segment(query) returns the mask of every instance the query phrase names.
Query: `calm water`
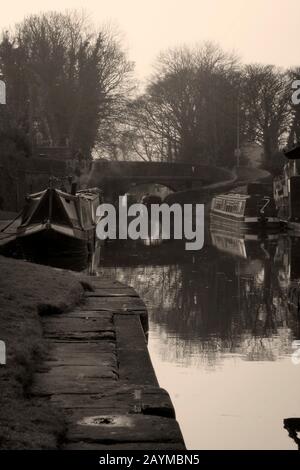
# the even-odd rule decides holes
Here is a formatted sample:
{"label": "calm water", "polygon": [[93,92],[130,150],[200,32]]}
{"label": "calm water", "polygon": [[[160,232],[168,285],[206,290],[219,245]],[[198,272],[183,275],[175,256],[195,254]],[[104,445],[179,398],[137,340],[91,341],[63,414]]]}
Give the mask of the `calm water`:
{"label": "calm water", "polygon": [[132,242],[125,245],[113,244],[104,248],[100,271],[105,272],[134,287],[147,304],[150,316],[149,350],[161,386],[167,389],[171,396],[187,447],[191,449],[295,449],[296,445],[283,427],[283,419],[289,417],[300,417],[300,365],[294,365],[291,359],[293,340],[300,339],[300,319],[298,311],[298,281],[300,283],[300,240],[287,237],[264,241],[246,240],[217,233],[206,236],[206,248],[195,254],[185,252],[183,247],[170,242],[151,247]]}

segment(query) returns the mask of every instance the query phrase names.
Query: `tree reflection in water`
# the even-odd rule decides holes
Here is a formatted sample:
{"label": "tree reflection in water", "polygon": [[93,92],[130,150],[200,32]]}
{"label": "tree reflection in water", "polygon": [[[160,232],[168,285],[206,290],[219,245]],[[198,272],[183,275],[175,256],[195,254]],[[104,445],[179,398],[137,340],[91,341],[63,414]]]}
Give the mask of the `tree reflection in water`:
{"label": "tree reflection in water", "polygon": [[209,246],[197,254],[183,253],[179,259],[179,246],[174,243],[164,244],[159,247],[152,247],[152,251],[145,251],[145,247],[136,243],[130,251],[130,244],[119,249],[114,246],[105,252],[103,266],[108,267],[121,265],[115,271],[118,279],[132,285],[146,302],[151,315],[150,320],[164,337],[165,347],[163,354],[168,361],[182,361],[186,363],[204,362],[211,367],[219,363],[221,354],[236,354],[248,361],[273,361],[291,352],[291,341],[299,336],[299,319],[298,312],[292,311],[288,303],[289,285],[298,281],[289,278],[294,246],[290,239],[274,241],[243,241],[244,247],[242,254],[234,252],[234,256],[213,246]]}
{"label": "tree reflection in water", "polygon": [[[233,448],[262,448],[269,445],[273,448],[290,448],[281,424],[284,417],[298,416],[298,401],[299,373],[289,356],[293,353],[292,341],[300,338],[299,317],[300,293],[300,239],[285,237],[272,240],[249,240],[232,236],[212,233],[210,245],[207,239],[205,248],[197,253],[186,253],[180,244],[166,243],[152,247],[131,243],[122,246],[114,244],[104,249],[103,269],[124,282],[133,286],[147,303],[150,316],[150,349],[162,383],[171,393],[187,443],[194,448],[207,445],[213,448]],[[207,424],[208,420],[226,436],[219,439]],[[288,427],[289,436],[297,439],[297,431]],[[193,424],[194,416],[200,416],[199,423]]]}

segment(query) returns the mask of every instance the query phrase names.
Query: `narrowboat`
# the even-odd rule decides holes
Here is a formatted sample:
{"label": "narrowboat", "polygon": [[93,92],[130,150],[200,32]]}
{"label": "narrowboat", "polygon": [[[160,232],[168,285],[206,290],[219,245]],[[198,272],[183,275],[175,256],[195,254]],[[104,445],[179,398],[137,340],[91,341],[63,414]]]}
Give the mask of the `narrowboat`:
{"label": "narrowboat", "polygon": [[210,222],[212,228],[216,227],[225,230],[235,230],[239,232],[264,231],[273,230],[280,228],[280,222],[277,216],[277,211],[272,194],[266,194],[262,191],[263,185],[254,184],[248,187],[247,194],[235,193],[222,194],[214,197],[212,201],[210,213]]}
{"label": "narrowboat", "polygon": [[52,252],[63,251],[70,252],[80,250],[92,250],[95,242],[96,209],[100,202],[100,193],[98,188],[79,191],[74,194],[70,194],[56,188],[50,183],[48,188],[40,192],[26,196],[26,203],[21,215],[21,220],[16,232],[17,240],[22,242],[25,247],[30,248],[31,251],[54,251]]}
{"label": "narrowboat", "polygon": [[283,151],[283,152],[288,159],[288,163],[284,166],[283,173],[280,177],[274,178],[273,186],[274,188],[274,198],[276,206],[278,210],[278,217],[286,226],[289,231],[299,233],[300,231],[300,176],[296,164],[296,160],[300,159],[300,143],[291,148]]}
{"label": "narrowboat", "polygon": [[263,251],[262,246],[265,242],[272,243],[277,243],[278,238],[278,234],[274,234],[268,233],[269,234],[255,233],[238,233],[235,231],[225,231],[210,228],[211,245],[220,251],[237,257],[246,259],[249,258],[259,258],[265,256],[264,249]]}

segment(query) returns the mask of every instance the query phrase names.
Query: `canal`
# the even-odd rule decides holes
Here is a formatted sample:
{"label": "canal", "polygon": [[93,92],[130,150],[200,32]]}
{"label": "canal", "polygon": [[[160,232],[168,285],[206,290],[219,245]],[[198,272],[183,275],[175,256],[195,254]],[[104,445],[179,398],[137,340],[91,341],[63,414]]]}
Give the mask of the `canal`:
{"label": "canal", "polygon": [[300,326],[298,288],[300,284],[300,240],[284,236],[261,240],[239,238],[233,235],[214,232],[206,234],[205,248],[198,252],[186,252],[183,245],[173,242],[166,242],[152,246],[134,242],[110,242],[102,250],[99,274],[110,275],[134,287],[148,306],[150,324],[149,345],[151,356],[160,385],[170,393],[185,440],[188,449],[296,449],[296,445],[283,427],[284,418],[300,416],[300,367],[294,341],[300,338]]}

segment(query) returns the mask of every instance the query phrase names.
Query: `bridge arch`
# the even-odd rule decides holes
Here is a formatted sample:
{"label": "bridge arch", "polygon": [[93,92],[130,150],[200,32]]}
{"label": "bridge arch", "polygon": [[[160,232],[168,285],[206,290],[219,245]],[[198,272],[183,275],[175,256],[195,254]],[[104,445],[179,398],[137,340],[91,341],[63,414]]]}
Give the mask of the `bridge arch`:
{"label": "bridge arch", "polygon": [[149,181],[145,180],[146,181],[133,181],[124,186],[124,188],[126,187],[128,191],[135,191],[135,189],[140,190],[159,192],[165,189],[169,192],[174,192],[178,191],[178,184],[171,182],[173,181],[169,181],[163,182],[164,181],[157,182],[153,180],[150,179]]}
{"label": "bridge arch", "polygon": [[204,185],[232,179],[232,173],[228,170],[208,165],[200,165],[184,163],[150,162],[113,161],[99,160],[94,161],[90,176],[89,186],[101,186],[106,194],[124,194],[131,188],[133,183],[136,185],[147,184],[159,184],[171,189],[173,191],[180,191],[193,188],[199,188]]}

